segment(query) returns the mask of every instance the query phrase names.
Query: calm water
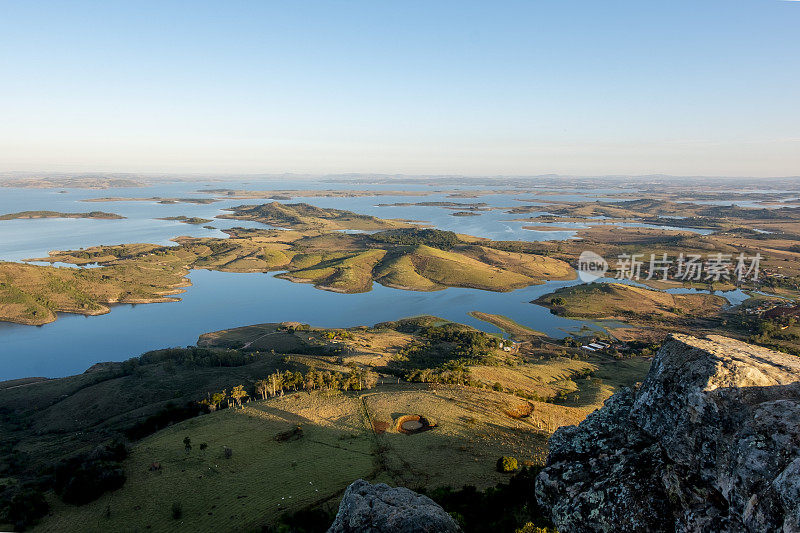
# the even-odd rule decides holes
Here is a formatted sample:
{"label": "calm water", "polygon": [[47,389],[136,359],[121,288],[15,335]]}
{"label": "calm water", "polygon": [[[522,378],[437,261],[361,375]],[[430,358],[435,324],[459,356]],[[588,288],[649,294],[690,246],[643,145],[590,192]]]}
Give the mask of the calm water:
{"label": "calm water", "polygon": [[[189,274],[193,284],[177,303],[113,306],[111,313],[96,318],[62,313],[56,322],[39,327],[0,323],[0,380],[29,376],[57,377],[81,372],[96,362],[126,359],[151,349],[194,344],[198,336],[205,332],[256,323],[294,320],[324,327],[365,325],[420,314],[432,314],[494,332],[497,328],[466,315],[471,311],[504,314],[525,325],[559,338],[585,327],[599,328],[594,324],[553,316],[547,309],[528,303],[541,295],[578,281],[549,283],[505,293],[453,288],[428,294],[392,289],[375,284],[372,292],[352,295],[332,293],[274,278],[274,274],[242,274],[196,271]],[[253,183],[216,182],[167,184],[156,187],[91,191],[68,188],[64,194],[56,190],[0,189],[0,214],[32,209],[77,212],[100,210],[127,216],[125,220],[60,219],[0,221],[0,260],[18,261],[25,258],[46,256],[49,250],[135,242],[168,244],[178,235],[225,237],[219,230],[236,226],[265,227],[259,224],[232,220],[213,220],[214,229],[155,219],[179,215],[213,218],[226,207],[263,202],[268,200],[227,200],[205,205],[140,202],[80,202],[86,198],[110,196],[129,197],[202,197],[210,195],[194,192],[201,188],[298,189],[332,188],[330,184],[285,181]],[[355,198],[310,198],[293,200],[391,218],[421,219],[439,228],[500,240],[545,240],[573,238],[575,231],[540,232],[521,229],[530,222],[510,221],[518,216],[499,210],[489,211],[475,217],[452,217],[452,211],[436,207],[405,206],[379,207],[378,203],[435,201],[482,202],[501,207],[535,204],[530,195],[491,195],[475,199],[448,198],[442,193],[425,196],[390,196]],[[603,190],[592,194],[564,194],[542,197],[547,200],[602,199]],[[376,185],[374,189],[398,189],[397,185]],[[541,212],[523,215],[546,214],[544,202]],[[408,188],[426,190],[423,185]],[[741,298],[731,293],[731,301]]]}

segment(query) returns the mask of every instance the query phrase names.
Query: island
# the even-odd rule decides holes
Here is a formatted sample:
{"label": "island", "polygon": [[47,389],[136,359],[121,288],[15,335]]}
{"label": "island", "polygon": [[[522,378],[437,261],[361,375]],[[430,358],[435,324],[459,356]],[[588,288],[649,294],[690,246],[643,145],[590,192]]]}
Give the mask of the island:
{"label": "island", "polygon": [[0,187],[36,189],[67,188],[94,189],[126,188],[143,187],[148,184],[145,180],[138,178],[126,178],[83,176],[68,176],[46,177],[28,176],[30,177],[12,178],[0,178]]}
{"label": "island", "polygon": [[182,216],[175,216],[159,218],[158,220],[172,221],[176,221],[188,224],[197,225],[201,225],[206,224],[213,221],[212,219],[208,219],[197,217],[189,217],[181,215]]}
{"label": "island", "polygon": [[[283,271],[278,277],[294,282],[309,283],[320,289],[346,293],[368,292],[374,282],[402,290],[432,291],[461,287],[503,292],[552,280],[575,279],[575,271],[568,263],[551,257],[501,249],[505,244],[435,229],[414,227],[402,222],[380,219],[341,210],[301,207],[266,204],[260,208],[246,208],[247,216],[269,217],[272,221],[307,229],[254,229],[236,228],[225,231],[229,238],[176,237],[177,246],[134,244],[92,247],[82,250],[52,251],[48,257],[29,260],[83,265],[96,263],[100,267],[89,269],[70,269],[28,264],[0,263],[0,320],[36,325],[54,321],[58,312],[93,314],[108,312],[108,304],[176,301],[175,295],[189,284],[185,276],[191,268],[245,273]],[[346,233],[327,229],[365,225],[392,228],[372,233]]]}
{"label": "island", "polygon": [[217,199],[211,198],[179,198],[157,197],[101,197],[97,198],[91,198],[80,200],[84,202],[128,202],[132,201],[153,202],[163,204],[190,203],[193,204],[210,204],[218,201]]}
{"label": "island", "polygon": [[234,189],[204,189],[197,192],[205,194],[210,194],[227,199],[259,199],[290,200],[294,198],[311,198],[315,197],[336,198],[374,197],[383,196],[427,196],[433,192],[423,191],[395,190],[359,190],[337,189],[314,189],[260,190]]}
{"label": "island", "polygon": [[70,218],[75,219],[77,218],[92,219],[117,220],[127,218],[117,214],[98,211],[94,211],[82,213],[70,213],[51,211],[23,211],[14,213],[0,215],[0,221],[4,220],[27,219],[60,218]]}
{"label": "island", "polygon": [[216,218],[227,219],[250,220],[277,227],[301,230],[317,229],[334,230],[348,229],[353,230],[373,230],[412,226],[407,221],[389,220],[367,215],[358,214],[348,211],[329,208],[320,208],[306,203],[284,204],[276,202],[266,204],[256,205],[244,205],[227,209],[233,214],[220,215]]}

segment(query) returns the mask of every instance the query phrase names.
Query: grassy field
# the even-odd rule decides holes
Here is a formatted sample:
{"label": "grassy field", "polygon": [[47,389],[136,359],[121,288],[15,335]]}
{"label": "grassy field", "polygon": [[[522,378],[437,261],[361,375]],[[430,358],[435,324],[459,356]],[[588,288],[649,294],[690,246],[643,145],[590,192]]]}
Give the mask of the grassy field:
{"label": "grassy field", "polygon": [[[206,333],[199,337],[198,346],[206,347],[229,348],[252,351],[300,354],[313,353],[315,348],[326,348],[332,350],[343,347],[347,348],[346,354],[341,355],[342,363],[354,363],[379,368],[385,367],[397,352],[414,341],[414,336],[388,327],[371,328],[367,327],[357,327],[345,329],[333,329],[305,327],[297,323],[268,323]],[[295,360],[305,360],[294,355]],[[324,361],[330,365],[330,357]],[[341,340],[345,335],[347,340]]]}
{"label": "grassy field", "polygon": [[[354,479],[370,476],[375,468],[372,453],[373,443],[361,420],[360,401],[355,397],[303,397],[299,394],[275,401],[251,403],[244,409],[229,409],[180,423],[137,444],[125,465],[129,478],[124,487],[82,507],[66,506],[55,511],[52,520],[45,520],[39,528],[44,531],[171,531],[177,528],[194,531],[227,530],[234,521],[241,530],[255,530],[287,511],[294,511],[334,498]],[[303,435],[295,441],[279,442],[273,437],[303,422]],[[176,520],[172,516],[172,505],[177,502],[182,507],[182,517]],[[183,440],[187,435],[194,444],[191,453],[185,453]],[[314,423],[302,415],[306,410],[316,414]],[[224,458],[223,447],[232,449],[231,459]],[[150,470],[152,462],[158,462],[162,468],[156,472]],[[336,421],[325,423],[327,413],[336,415]],[[204,452],[199,449],[201,442],[209,446]]]}
{"label": "grassy field", "polygon": [[555,313],[563,316],[599,319],[618,319],[637,326],[645,325],[659,329],[685,327],[706,323],[711,319],[718,317],[727,304],[727,300],[721,296],[703,293],[697,294],[672,294],[660,291],[616,283],[593,283],[559,289],[553,293],[542,296],[533,303],[548,307]]}
{"label": "grassy field", "polygon": [[[577,423],[603,402],[616,387],[641,381],[648,364],[643,358],[624,359],[595,355],[586,360],[539,353],[535,359],[523,353],[492,352],[487,360],[496,364],[469,364],[470,386],[436,383],[413,383],[401,380],[395,370],[404,368],[403,350],[426,341],[430,332],[477,333],[471,328],[427,315],[366,327],[327,330],[293,322],[247,326],[201,335],[196,349],[159,350],[127,363],[104,363],[79,376],[50,380],[17,380],[0,386],[0,443],[0,462],[18,465],[8,471],[13,486],[77,453],[88,454],[97,446],[123,434],[133,439],[131,455],[121,464],[128,478],[123,487],[83,506],[66,505],[51,489],[44,494],[52,508],[39,527],[43,531],[116,531],[225,529],[232,520],[248,531],[275,522],[282,514],[309,508],[335,509],[343,489],[357,477],[420,489],[469,485],[485,489],[507,479],[493,468],[498,457],[509,454],[532,465],[544,462],[548,436],[559,426]],[[254,399],[256,382],[278,371],[306,372],[313,368],[317,372],[351,372],[355,367],[378,373],[375,388],[346,391],[301,385],[263,400],[245,402],[244,408],[228,408],[189,418],[164,419],[162,414],[241,384]],[[414,434],[401,433],[399,423],[407,414],[425,417],[431,429]],[[287,439],[275,438],[298,427],[303,431]],[[451,340],[431,345],[443,351]],[[192,445],[187,454],[183,442],[187,436]],[[149,427],[145,432],[131,433],[136,427]]]}
{"label": "grassy field", "polygon": [[0,262],[0,320],[11,321],[23,324],[38,325],[54,321],[58,312],[70,312],[88,315],[97,315],[109,312],[108,303],[146,303],[175,301],[167,296],[183,292],[182,288],[190,284],[183,276],[188,272],[177,267],[150,269],[141,264],[116,265],[100,269],[72,269],[4,262]]}
{"label": "grassy field", "polygon": [[[498,456],[511,455],[537,463],[543,462],[548,426],[579,421],[585,413],[579,409],[526,402],[503,393],[449,387],[430,390],[422,385],[385,386],[375,393],[300,393],[246,404],[245,408],[225,410],[179,423],[138,443],[124,465],[129,477],[124,487],[85,506],[66,506],[54,500],[53,512],[37,528],[42,531],[171,531],[178,527],[190,530],[226,530],[234,520],[242,530],[255,530],[274,521],[282,513],[320,505],[334,508],[345,487],[358,477],[416,488],[474,484],[483,489],[507,478],[493,469]],[[422,414],[436,427],[410,436],[396,431],[395,422],[403,414]],[[281,443],[274,437],[299,425],[303,435]],[[173,518],[172,508],[175,502],[183,509],[180,519]],[[187,454],[182,439],[190,437],[193,449]],[[231,459],[224,458],[223,446],[232,449]],[[207,443],[207,450],[199,451],[199,443]],[[151,471],[152,463],[159,463],[160,470]]]}

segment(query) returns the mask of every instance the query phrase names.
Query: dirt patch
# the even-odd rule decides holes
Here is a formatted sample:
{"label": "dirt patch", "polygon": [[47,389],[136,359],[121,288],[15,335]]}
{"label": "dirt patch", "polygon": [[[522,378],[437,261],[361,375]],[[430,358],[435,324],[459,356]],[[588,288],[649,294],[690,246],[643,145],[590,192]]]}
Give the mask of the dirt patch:
{"label": "dirt patch", "polygon": [[377,434],[382,434],[386,432],[390,425],[388,422],[384,421],[374,421],[373,424],[373,431]]}
{"label": "dirt patch", "polygon": [[423,416],[419,415],[405,415],[398,418],[395,429],[399,432],[407,435],[411,435],[432,429],[437,425],[431,422]]}

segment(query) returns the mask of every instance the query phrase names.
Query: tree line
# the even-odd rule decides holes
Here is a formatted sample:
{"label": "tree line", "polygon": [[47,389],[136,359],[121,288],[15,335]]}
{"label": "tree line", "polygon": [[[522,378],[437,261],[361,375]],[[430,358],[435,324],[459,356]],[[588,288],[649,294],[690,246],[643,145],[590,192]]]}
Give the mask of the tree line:
{"label": "tree line", "polygon": [[265,399],[277,396],[282,396],[286,391],[339,390],[361,390],[374,388],[378,381],[378,374],[370,370],[360,368],[351,363],[348,373],[311,368],[306,372],[288,370],[282,371],[276,371],[264,378],[256,381],[250,395],[244,385],[238,385],[232,388],[229,394],[227,389],[209,394],[199,403],[212,411],[223,408],[240,407],[247,397]]}

